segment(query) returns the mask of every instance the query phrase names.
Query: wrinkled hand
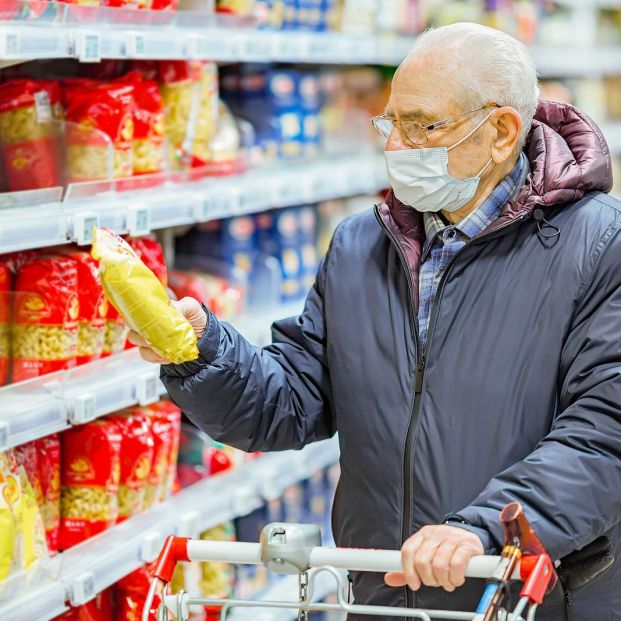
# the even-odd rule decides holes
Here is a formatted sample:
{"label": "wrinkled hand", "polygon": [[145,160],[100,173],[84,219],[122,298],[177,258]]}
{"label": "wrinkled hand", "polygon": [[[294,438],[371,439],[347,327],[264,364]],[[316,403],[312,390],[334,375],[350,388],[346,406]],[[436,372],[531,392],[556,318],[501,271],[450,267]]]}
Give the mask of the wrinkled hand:
{"label": "wrinkled hand", "polygon": [[[189,321],[198,339],[202,336],[207,324],[207,316],[200,303],[193,298],[186,297],[178,301],[170,301],[171,305],[185,317]],[[128,335],[128,340],[133,344],[138,346],[141,357],[146,361],[157,364],[169,364],[171,362],[159,356],[145,339],[141,335],[134,331],[130,331]]]}
{"label": "wrinkled hand", "polygon": [[474,534],[462,528],[447,525],[425,526],[405,542],[402,548],[402,556],[403,572],[391,572],[385,575],[385,584],[395,587],[409,586],[414,592],[424,585],[434,587],[442,587],[449,592],[464,584],[466,567],[471,557],[485,554],[481,540]]}

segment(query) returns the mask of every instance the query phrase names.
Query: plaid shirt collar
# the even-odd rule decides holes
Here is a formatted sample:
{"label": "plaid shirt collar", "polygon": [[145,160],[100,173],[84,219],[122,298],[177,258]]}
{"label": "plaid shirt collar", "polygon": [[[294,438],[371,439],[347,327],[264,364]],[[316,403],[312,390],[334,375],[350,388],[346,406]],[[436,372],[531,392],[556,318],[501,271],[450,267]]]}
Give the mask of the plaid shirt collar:
{"label": "plaid shirt collar", "polygon": [[[480,233],[490,224],[499,217],[502,207],[513,198],[524,183],[529,170],[529,164],[526,155],[522,152],[515,166],[511,171],[494,189],[482,204],[453,227],[464,241],[468,241]],[[436,238],[448,225],[442,218],[439,212],[425,212],[423,215],[426,238],[423,250],[422,260],[424,260]]]}

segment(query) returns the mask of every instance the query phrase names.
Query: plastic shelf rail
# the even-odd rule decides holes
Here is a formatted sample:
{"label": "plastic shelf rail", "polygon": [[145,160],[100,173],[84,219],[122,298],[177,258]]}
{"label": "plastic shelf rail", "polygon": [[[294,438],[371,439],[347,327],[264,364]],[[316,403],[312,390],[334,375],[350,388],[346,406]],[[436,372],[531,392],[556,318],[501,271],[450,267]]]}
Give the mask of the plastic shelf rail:
{"label": "plastic shelf rail", "polygon": [[165,539],[169,534],[196,537],[203,531],[226,521],[252,512],[267,500],[266,488],[280,496],[288,486],[308,478],[318,471],[337,462],[339,454],[336,438],[309,446],[302,450],[271,454],[247,462],[231,471],[192,485],[165,502],[67,551],[39,564],[34,573],[13,575],[3,586],[0,596],[0,619],[34,619],[46,621],[65,610],[67,601],[79,606],[144,563],[155,559]]}
{"label": "plastic shelf rail", "polygon": [[[155,188],[138,188],[115,192],[110,191],[109,184],[100,182],[70,187],[64,200],[60,201],[60,188],[53,191],[16,193],[0,196],[0,254],[27,249],[53,246],[72,241],[82,244],[90,244],[93,225],[105,226],[120,234],[144,235],[152,230],[207,221],[223,217],[252,213],[268,209],[377,192],[387,185],[386,172],[382,157],[373,151],[335,155],[304,162],[280,163],[250,170],[242,174],[217,178],[211,177],[192,182],[178,183],[165,179]],[[140,179],[131,182],[140,184]]]}
{"label": "plastic shelf rail", "polygon": [[[159,399],[165,392],[159,378],[159,367],[142,361],[136,350],[131,350],[66,371],[61,371],[34,379],[0,388],[0,402],[3,406],[0,415],[0,451],[46,435],[66,429],[73,424],[80,424],[133,405],[147,405]],[[235,319],[231,321],[247,339],[258,345],[268,344],[271,324],[277,319],[297,314],[302,310],[301,303],[279,306]]]}

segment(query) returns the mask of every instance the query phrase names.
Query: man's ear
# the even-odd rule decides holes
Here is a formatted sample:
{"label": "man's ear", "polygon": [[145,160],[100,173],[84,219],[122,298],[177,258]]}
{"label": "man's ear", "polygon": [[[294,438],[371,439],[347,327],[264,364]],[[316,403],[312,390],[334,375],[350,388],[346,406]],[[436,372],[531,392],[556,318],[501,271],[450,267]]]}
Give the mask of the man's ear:
{"label": "man's ear", "polygon": [[492,144],[492,150],[491,155],[496,164],[502,163],[509,159],[516,149],[520,136],[522,125],[522,121],[518,112],[513,107],[506,106],[498,108],[490,118],[491,123],[495,130],[496,134],[495,138]]}

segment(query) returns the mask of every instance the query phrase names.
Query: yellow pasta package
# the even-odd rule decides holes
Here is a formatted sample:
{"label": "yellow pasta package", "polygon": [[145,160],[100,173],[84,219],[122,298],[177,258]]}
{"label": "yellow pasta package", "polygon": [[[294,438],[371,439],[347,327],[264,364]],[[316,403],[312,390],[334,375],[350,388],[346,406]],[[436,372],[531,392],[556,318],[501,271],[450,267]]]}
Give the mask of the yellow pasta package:
{"label": "yellow pasta package", "polygon": [[176,364],[194,360],[198,357],[197,339],[191,324],[171,304],[165,289],[152,271],[148,269],[130,246],[120,237],[108,229],[100,228],[95,231],[92,254],[99,263],[100,278],[107,298],[123,317],[129,326],[147,340],[159,356]]}
{"label": "yellow pasta package", "polygon": [[15,510],[20,502],[21,496],[19,479],[9,464],[10,453],[0,453],[0,532],[3,536],[0,536],[0,582],[6,579],[12,571],[17,542],[17,527],[15,519]]}
{"label": "yellow pasta package", "polygon": [[47,550],[45,538],[45,531],[41,513],[36,500],[36,496],[24,469],[20,466],[19,473],[22,495],[21,507],[17,515],[18,521],[18,529],[20,536],[20,553],[18,561],[21,568],[25,570],[33,566],[35,562],[47,557]]}

